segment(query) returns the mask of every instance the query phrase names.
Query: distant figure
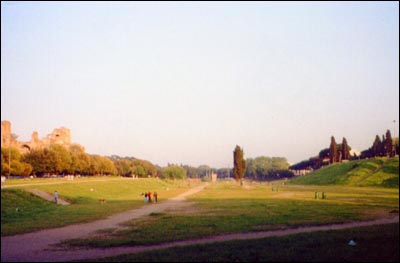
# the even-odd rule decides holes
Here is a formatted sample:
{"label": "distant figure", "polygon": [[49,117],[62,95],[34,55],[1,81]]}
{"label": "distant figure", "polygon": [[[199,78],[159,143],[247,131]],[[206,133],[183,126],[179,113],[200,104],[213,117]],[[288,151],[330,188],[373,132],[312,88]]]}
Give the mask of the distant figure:
{"label": "distant figure", "polygon": [[148,199],[149,203],[153,202],[151,200],[151,192],[148,192]]}
{"label": "distant figure", "polygon": [[54,200],[57,205],[58,202],[58,194],[57,189],[54,193]]}
{"label": "distant figure", "polygon": [[315,192],[315,199],[318,199],[318,192]]}
{"label": "distant figure", "polygon": [[153,196],[154,195],[155,202],[157,203],[157,202],[158,198],[157,200],[158,196],[157,192],[154,192]]}
{"label": "distant figure", "polygon": [[326,197],[325,192],[322,192],[322,199],[325,199]]}
{"label": "distant figure", "polygon": [[144,203],[147,203],[148,201],[147,193],[145,193],[144,196]]}

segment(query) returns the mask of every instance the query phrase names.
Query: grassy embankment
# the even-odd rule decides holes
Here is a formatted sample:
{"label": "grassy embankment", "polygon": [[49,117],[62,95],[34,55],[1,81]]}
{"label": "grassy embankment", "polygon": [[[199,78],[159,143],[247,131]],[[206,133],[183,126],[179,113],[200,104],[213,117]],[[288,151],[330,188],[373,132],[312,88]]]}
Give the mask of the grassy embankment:
{"label": "grassy embankment", "polygon": [[322,168],[304,176],[300,176],[289,181],[290,184],[311,185],[337,185],[360,186],[367,186],[395,188],[399,188],[399,157],[389,158],[381,157],[383,158],[376,158],[353,161],[345,163],[338,163]]}

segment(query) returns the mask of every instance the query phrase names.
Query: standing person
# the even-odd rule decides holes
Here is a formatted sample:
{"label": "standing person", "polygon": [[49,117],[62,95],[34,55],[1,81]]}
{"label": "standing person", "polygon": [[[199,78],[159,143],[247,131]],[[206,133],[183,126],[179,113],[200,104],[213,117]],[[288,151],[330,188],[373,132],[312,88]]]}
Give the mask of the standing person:
{"label": "standing person", "polygon": [[144,203],[147,203],[148,201],[147,193],[145,193],[144,196]]}
{"label": "standing person", "polygon": [[148,192],[148,195],[149,203],[153,202],[151,200],[151,192]]}
{"label": "standing person", "polygon": [[57,189],[54,193],[54,200],[57,205],[58,202],[58,194]]}
{"label": "standing person", "polygon": [[155,201],[157,204],[157,199],[158,195],[157,192],[155,192],[153,193]]}

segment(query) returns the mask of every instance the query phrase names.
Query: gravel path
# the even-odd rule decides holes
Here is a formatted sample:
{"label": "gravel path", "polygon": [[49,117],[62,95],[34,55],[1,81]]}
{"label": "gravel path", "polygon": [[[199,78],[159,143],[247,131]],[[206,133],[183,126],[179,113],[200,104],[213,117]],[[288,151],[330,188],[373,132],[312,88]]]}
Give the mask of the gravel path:
{"label": "gravel path", "polygon": [[[37,189],[29,189],[25,191],[27,191],[39,197],[48,201],[54,202],[54,197],[53,195],[46,192],[41,191]],[[69,205],[70,203],[60,198],[58,198],[57,203],[59,205]]]}
{"label": "gravel path", "polygon": [[54,245],[66,239],[77,238],[82,238],[100,229],[120,227],[119,224],[151,213],[163,211],[169,208],[176,208],[185,205],[184,198],[200,191],[206,186],[202,185],[194,188],[176,197],[161,203],[149,205],[144,207],[115,215],[103,220],[99,220],[94,222],[69,226],[61,228],[44,230],[37,232],[1,238],[1,261],[24,262],[45,262],[66,261],[98,258],[117,255],[127,253],[136,253],[150,250],[197,244],[202,244],[232,240],[261,238],[273,236],[278,236],[324,230],[329,230],[351,228],[361,226],[366,226],[399,222],[399,216],[391,218],[386,218],[370,221],[320,226],[302,227],[291,229],[257,232],[221,235],[198,239],[173,242],[155,245],[145,246],[123,247],[116,247],[104,249],[88,249],[54,250]]}

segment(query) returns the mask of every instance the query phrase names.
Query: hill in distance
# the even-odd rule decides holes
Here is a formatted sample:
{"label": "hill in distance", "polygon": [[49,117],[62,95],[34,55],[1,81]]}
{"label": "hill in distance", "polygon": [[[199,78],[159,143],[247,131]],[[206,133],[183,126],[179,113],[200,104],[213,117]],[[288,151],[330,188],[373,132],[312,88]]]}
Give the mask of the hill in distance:
{"label": "hill in distance", "polygon": [[370,186],[395,188],[399,188],[399,157],[389,158],[382,157],[378,158],[375,158],[359,160],[343,163],[336,163],[320,169],[309,174],[291,179],[288,183],[292,184],[311,185],[336,185],[359,186]]}

